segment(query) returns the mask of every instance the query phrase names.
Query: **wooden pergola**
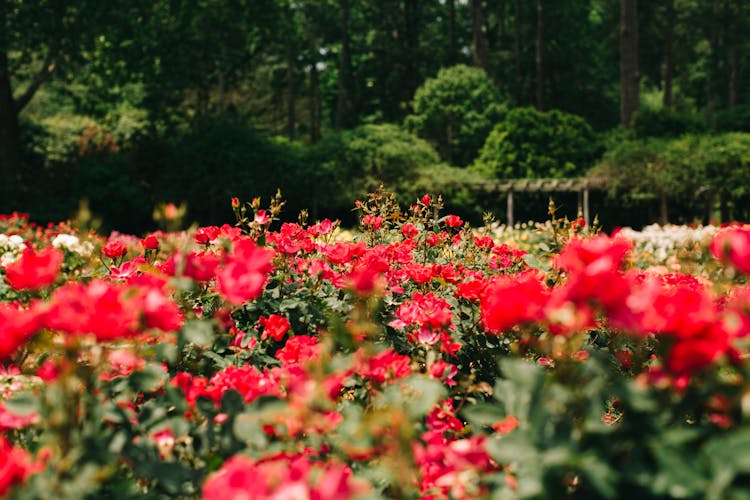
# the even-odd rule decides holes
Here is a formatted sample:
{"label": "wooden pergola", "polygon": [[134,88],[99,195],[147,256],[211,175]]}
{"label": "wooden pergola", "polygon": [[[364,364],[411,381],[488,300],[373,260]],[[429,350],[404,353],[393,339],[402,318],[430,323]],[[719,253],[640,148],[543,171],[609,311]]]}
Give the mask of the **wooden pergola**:
{"label": "wooden pergola", "polygon": [[606,180],[599,178],[539,178],[507,179],[481,183],[478,187],[488,192],[506,193],[507,199],[507,225],[512,227],[514,223],[513,208],[513,192],[578,192],[578,205],[583,214],[586,225],[590,224],[589,195],[590,190],[601,190],[606,188]]}

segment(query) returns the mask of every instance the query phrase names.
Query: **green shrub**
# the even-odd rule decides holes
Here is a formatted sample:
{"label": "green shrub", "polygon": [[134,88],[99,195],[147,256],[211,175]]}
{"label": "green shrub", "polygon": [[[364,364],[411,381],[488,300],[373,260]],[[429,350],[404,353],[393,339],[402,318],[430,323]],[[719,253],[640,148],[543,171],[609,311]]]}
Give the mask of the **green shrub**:
{"label": "green shrub", "polygon": [[658,109],[642,108],[635,113],[632,124],[636,136],[640,138],[655,137],[677,137],[689,133],[698,133],[705,130],[705,124],[701,118],[691,113],[682,113],[667,109]]}
{"label": "green shrub", "polygon": [[715,116],[714,126],[715,130],[722,132],[739,131],[750,132],[750,105],[744,105],[730,109],[718,111]]}
{"label": "green shrub", "polygon": [[363,198],[382,184],[389,190],[398,193],[398,201],[405,206],[412,204],[416,199],[426,193],[442,194],[447,208],[460,215],[478,221],[481,217],[476,186],[486,179],[478,173],[441,163],[440,158],[430,144],[393,124],[364,125],[345,133],[328,135],[310,150],[309,164],[313,165],[307,190],[315,195],[315,203],[310,208],[323,205],[342,214],[345,219],[353,200]]}
{"label": "green shrub", "polygon": [[[707,197],[712,194],[722,199],[725,207],[725,216],[744,218],[748,216],[747,203],[750,193],[750,134],[737,132],[717,135],[686,135],[676,139],[656,139],[625,141],[610,148],[591,174],[606,179],[612,195],[621,197],[626,200],[651,199],[664,196],[681,205],[687,212],[669,218],[689,220],[705,213]],[[733,213],[728,213],[726,208],[733,204]]]}
{"label": "green shrub", "polygon": [[323,176],[325,181],[331,182],[329,190],[334,193],[344,194],[346,199],[340,199],[343,208],[349,206],[353,199],[362,197],[374,190],[381,184],[392,190],[403,184],[407,184],[415,178],[420,168],[439,163],[440,158],[430,144],[423,140],[393,124],[383,124],[377,125],[367,124],[339,134],[330,134],[311,149],[311,162],[317,165],[318,176]]}
{"label": "green shrub", "polygon": [[432,143],[440,154],[441,158],[451,164],[465,166],[471,163],[491,129],[504,114],[506,107],[501,98],[501,94],[491,79],[483,70],[462,65],[441,69],[436,77],[429,79],[416,91],[412,105],[414,113],[406,118],[406,126]]}
{"label": "green shrub", "polygon": [[246,199],[258,195],[267,199],[280,187],[287,199],[294,197],[300,183],[306,168],[303,146],[282,139],[270,138],[261,135],[244,123],[227,119],[201,123],[192,130],[175,140],[167,158],[151,158],[156,175],[154,190],[161,198],[155,201],[187,201],[190,217],[205,223],[231,219],[232,215],[229,200],[234,196]]}
{"label": "green shrub", "polygon": [[475,168],[489,176],[500,178],[546,177],[569,177],[583,174],[598,156],[600,151],[596,137],[593,131],[583,118],[557,110],[542,112],[529,108],[517,108],[508,112],[504,120],[497,125],[489,135],[474,165]]}

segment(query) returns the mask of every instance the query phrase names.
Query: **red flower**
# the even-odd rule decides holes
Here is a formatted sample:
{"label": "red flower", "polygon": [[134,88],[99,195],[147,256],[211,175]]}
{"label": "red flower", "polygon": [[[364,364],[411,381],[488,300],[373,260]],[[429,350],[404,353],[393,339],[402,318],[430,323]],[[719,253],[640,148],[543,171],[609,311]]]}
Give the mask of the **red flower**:
{"label": "red flower", "polygon": [[49,247],[36,253],[32,248],[25,248],[18,260],[6,266],[5,271],[6,275],[5,279],[11,287],[17,290],[37,290],[52,285],[55,281],[60,270],[62,262],[64,258],[63,252],[56,248]]}
{"label": "red flower", "polygon": [[148,328],[155,328],[166,332],[178,330],[181,326],[184,318],[177,305],[166,297],[162,290],[155,288],[151,288],[142,290],[140,297],[143,313],[144,326]]}
{"label": "red flower", "polygon": [[382,227],[383,222],[383,218],[379,216],[369,215],[362,218],[362,225],[371,230],[376,230]]}
{"label": "red flower", "polygon": [[366,245],[361,242],[357,244],[348,242],[338,242],[327,246],[323,249],[323,253],[328,260],[333,264],[341,264],[349,262],[354,258],[363,255],[366,251]]}
{"label": "red flower", "polygon": [[40,420],[40,416],[35,412],[19,415],[8,410],[5,406],[0,403],[0,432],[4,432],[11,429],[17,430],[36,423]]}
{"label": "red flower", "polygon": [[318,342],[318,338],[304,335],[300,335],[289,338],[284,347],[276,352],[276,358],[286,364],[297,364],[315,358],[320,351],[321,347]]}
{"label": "red flower", "polygon": [[228,256],[228,262],[217,273],[218,290],[227,301],[234,305],[240,305],[260,295],[266,280],[266,275],[272,268],[273,251],[259,247],[250,239],[236,241],[233,253]]}
{"label": "red flower", "polygon": [[126,253],[127,249],[125,245],[122,241],[118,240],[110,240],[102,249],[102,253],[106,256],[112,259],[118,258],[122,256]]}
{"label": "red flower", "polygon": [[401,355],[394,352],[391,347],[367,359],[363,355],[363,351],[359,351],[354,355],[360,359],[358,366],[357,372],[364,377],[372,379],[375,383],[382,384],[387,381],[391,382],[398,379],[406,377],[412,374],[411,359],[408,355]]}
{"label": "red flower", "polygon": [[0,335],[0,361],[10,356],[22,345],[37,331],[42,327],[42,316],[38,307],[34,306],[30,309],[19,309],[7,304],[0,304],[0,324],[2,329]]}
{"label": "red flower", "polygon": [[208,226],[206,227],[202,227],[197,230],[194,236],[195,242],[201,245],[208,245],[214,240],[218,238],[220,230],[218,226]]}
{"label": "red flower", "polygon": [[155,235],[149,235],[141,240],[141,244],[145,250],[154,250],[158,249],[159,245],[159,241]]}
{"label": "red flower", "polygon": [[459,217],[455,215],[449,215],[445,218],[445,222],[447,226],[454,228],[461,227],[464,223],[462,219]]}
{"label": "red flower", "polygon": [[269,336],[277,342],[281,340],[290,328],[290,324],[286,317],[274,314],[271,314],[268,318],[261,316],[258,323],[265,328],[260,339],[267,339]]}
{"label": "red flower", "polygon": [[741,272],[746,274],[750,273],[750,228],[746,227],[732,227],[724,229],[717,233],[711,243],[710,250],[713,256],[724,263],[729,264]]}
{"label": "red flower", "polygon": [[220,262],[219,257],[212,252],[208,251],[197,252],[192,252],[187,255],[184,272],[185,275],[199,282],[205,282],[210,281],[214,277],[216,269]]}
{"label": "red flower", "polygon": [[257,462],[248,456],[236,455],[225,462],[219,470],[209,476],[203,487],[203,500],[234,499],[250,500],[303,498],[316,500],[329,499],[347,499],[368,491],[370,487],[367,483],[354,477],[350,468],[344,464],[333,462],[313,462],[302,454],[291,457],[284,455]]}
{"label": "red flower", "polygon": [[497,422],[492,425],[493,430],[501,434],[507,434],[511,432],[518,426],[520,422],[514,415],[509,415],[501,421]]}
{"label": "red flower", "polygon": [[405,223],[401,228],[401,232],[407,239],[411,239],[419,233],[418,229],[412,224],[410,223]]}
{"label": "red flower", "polygon": [[500,334],[505,330],[523,322],[534,321],[541,318],[543,309],[548,299],[548,293],[544,285],[534,274],[529,272],[513,278],[503,276],[495,278],[487,287],[480,303],[481,317],[484,328],[493,333]]}
{"label": "red flower", "polygon": [[0,497],[4,497],[16,483],[23,483],[29,475],[41,470],[43,464],[31,462],[30,456],[25,450],[11,446],[5,438],[0,435]]}
{"label": "red flower", "polygon": [[77,283],[68,284],[56,290],[51,299],[50,311],[45,317],[45,326],[50,329],[63,331],[73,334],[83,334],[92,333],[100,340],[111,340],[132,336],[137,333],[140,320],[140,308],[134,307],[126,297],[128,290],[112,283],[101,280],[94,280],[87,286]]}

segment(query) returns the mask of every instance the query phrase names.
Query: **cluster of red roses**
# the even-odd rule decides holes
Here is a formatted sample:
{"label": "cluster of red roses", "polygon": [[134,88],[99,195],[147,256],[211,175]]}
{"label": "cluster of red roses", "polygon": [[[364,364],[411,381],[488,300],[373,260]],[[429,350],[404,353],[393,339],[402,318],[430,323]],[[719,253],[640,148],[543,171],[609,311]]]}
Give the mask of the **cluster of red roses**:
{"label": "cluster of red roses", "polygon": [[[39,332],[52,332],[64,341],[85,336],[103,344],[132,340],[151,331],[179,332],[186,319],[202,318],[205,304],[219,332],[230,337],[228,353],[264,352],[267,367],[234,360],[211,372],[171,371],[164,387],[179,388],[189,408],[187,418],[200,420],[199,400],[206,399],[219,412],[226,394],[236,392],[247,405],[265,396],[285,402],[284,412],[262,422],[266,438],[288,443],[317,434],[324,443],[317,449],[271,454],[258,459],[236,454],[210,475],[203,488],[204,498],[347,498],[370,491],[373,485],[355,475],[353,464],[375,462],[399,449],[394,429],[374,428],[373,433],[383,443],[365,446],[329,441],[346,417],[337,405],[361,397],[364,412],[373,410],[379,397],[419,375],[446,391],[418,423],[420,431],[409,449],[416,472],[412,484],[424,498],[468,498],[488,492],[482,476],[500,469],[485,449],[485,436],[462,420],[454,402],[472,381],[471,362],[462,365],[458,357],[473,335],[491,339],[526,331],[561,338],[603,327],[637,338],[652,336],[669,339],[664,367],[651,369],[651,378],[667,376],[683,387],[693,374],[723,359],[739,365],[744,360],[738,342],[750,335],[750,286],[734,286],[729,294],[717,297],[704,282],[688,275],[648,273],[627,268],[629,241],[605,236],[572,239],[555,258],[550,272],[532,269],[522,261],[525,253],[471,232],[457,215],[423,223],[432,198],[423,197],[413,209],[415,217],[390,231],[393,218],[372,212],[361,219],[372,243],[331,240],[336,225],[327,220],[308,227],[285,222],[278,231],[263,233],[265,246],[231,225],[200,227],[189,239],[183,234],[155,233],[140,239],[115,234],[100,249],[109,265],[100,276],[79,280],[64,270],[65,252],[49,246],[29,246],[1,272],[15,294],[12,302],[0,303],[0,362],[6,361]],[[362,297],[382,299],[385,312],[370,309],[356,318],[370,328],[366,334],[350,320],[354,348],[336,350],[324,327],[314,326],[303,334],[294,327],[287,309],[255,311],[251,321],[237,311],[263,295],[269,279],[292,289],[308,288],[325,295],[322,301],[347,301],[346,309],[361,314]],[[718,233],[712,245],[713,254],[742,273],[750,273],[750,229],[732,226]],[[0,437],[0,495],[44,466]],[[144,368],[143,359],[113,350],[103,381],[124,376]],[[512,432],[520,422],[511,414],[488,427],[500,435]],[[53,382],[55,368],[45,363],[36,375]],[[263,229],[270,221],[264,212],[253,220]],[[615,354],[626,368],[631,360],[626,350]],[[186,278],[193,286],[191,294],[180,294]],[[536,360],[552,367],[555,353]],[[220,412],[210,424],[223,425],[226,417]],[[338,446],[339,459],[330,458],[331,446]],[[584,363],[588,353],[577,350],[577,359]],[[345,351],[347,356],[332,362],[330,358]],[[138,402],[130,402],[132,411],[139,411]]]}

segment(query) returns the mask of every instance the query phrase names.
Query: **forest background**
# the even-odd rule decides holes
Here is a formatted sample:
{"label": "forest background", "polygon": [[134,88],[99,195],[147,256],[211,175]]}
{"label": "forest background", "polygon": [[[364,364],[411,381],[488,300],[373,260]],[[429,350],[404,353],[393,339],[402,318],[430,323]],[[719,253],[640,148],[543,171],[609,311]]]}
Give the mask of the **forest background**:
{"label": "forest background", "polygon": [[[153,227],[153,207],[165,202],[185,203],[187,220],[208,224],[231,221],[230,198],[269,197],[281,188],[287,219],[308,208],[311,218],[334,217],[352,223],[351,203],[384,183],[408,204],[425,192],[442,193],[449,210],[477,222],[487,210],[504,219],[505,198],[486,188],[505,178],[592,176],[607,188],[592,195],[592,208],[607,225],[642,225],[655,220],[685,222],[750,219],[750,7],[741,0],[218,0],[69,0],[0,0],[0,214],[19,209],[40,222],[70,218],[84,202],[107,228],[138,233]],[[546,195],[526,194],[516,197],[516,220],[545,217]],[[561,210],[576,216],[576,193],[554,193]]]}

